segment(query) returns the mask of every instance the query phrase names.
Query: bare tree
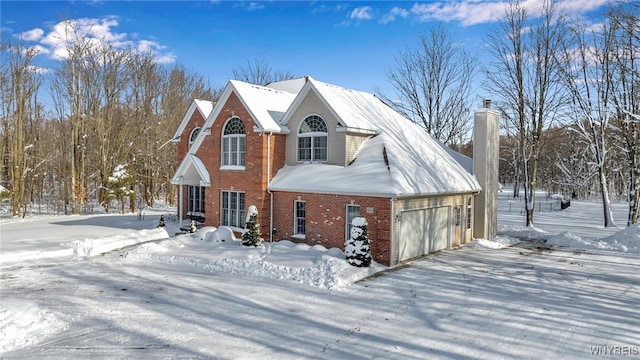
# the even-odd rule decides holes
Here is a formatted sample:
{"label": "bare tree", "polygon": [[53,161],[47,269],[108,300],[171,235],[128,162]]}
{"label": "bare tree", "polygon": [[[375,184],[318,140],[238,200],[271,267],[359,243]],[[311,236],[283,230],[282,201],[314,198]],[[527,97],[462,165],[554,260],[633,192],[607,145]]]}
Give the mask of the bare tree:
{"label": "bare tree", "polygon": [[273,69],[269,63],[264,59],[256,59],[252,61],[247,61],[246,66],[232,69],[232,79],[258,85],[265,85],[272,82],[290,79],[296,77],[290,71],[280,70]]}
{"label": "bare tree", "polygon": [[623,151],[626,156],[626,166],[628,173],[628,187],[629,209],[627,225],[636,224],[640,215],[640,66],[638,57],[640,46],[640,17],[638,13],[640,5],[632,3],[623,3],[610,10],[608,18],[616,38],[611,50],[611,67],[609,83],[612,88],[611,99],[615,109],[616,123],[618,127],[618,136],[623,147]]}
{"label": "bare tree", "polygon": [[562,49],[562,44],[566,29],[564,14],[558,8],[554,1],[546,0],[542,5],[540,18],[533,18],[525,9],[521,1],[512,1],[506,6],[505,17],[489,36],[490,50],[495,60],[485,69],[487,89],[504,103],[502,111],[517,130],[519,151],[521,155],[526,215],[525,223],[528,227],[533,225],[538,168],[540,156],[545,144],[542,134],[544,129],[552,123],[563,101],[562,96],[559,62],[554,54]]}
{"label": "bare tree", "polygon": [[452,37],[441,24],[419,36],[419,41],[416,47],[406,49],[396,60],[396,67],[387,72],[387,77],[395,89],[397,99],[391,99],[385,95],[380,95],[407,117],[425,128],[427,132],[437,139],[447,144],[462,143],[464,137],[470,129],[471,85],[477,63]]}
{"label": "bare tree", "polygon": [[614,34],[611,27],[605,23],[599,32],[588,33],[583,27],[577,24],[572,27],[573,41],[562,51],[563,63],[562,69],[563,79],[571,99],[568,116],[572,118],[574,126],[569,129],[574,129],[588,149],[589,156],[589,164],[597,170],[603,209],[603,219],[605,227],[615,226],[612,214],[606,170],[608,161],[609,141],[611,134],[610,122],[613,112],[611,106],[612,85],[609,80],[612,64],[611,54],[614,50]]}
{"label": "bare tree", "polygon": [[69,148],[69,170],[70,182],[69,186],[71,207],[72,214],[80,214],[88,196],[87,177],[87,150],[88,138],[86,93],[88,92],[87,88],[96,85],[86,80],[85,59],[92,45],[90,39],[84,34],[80,34],[73,21],[64,21],[65,31],[61,40],[66,45],[67,57],[62,62],[61,66],[56,70],[52,83],[52,89],[54,93],[54,99],[59,102],[56,106],[61,122],[68,119],[70,126],[68,135],[70,139]]}
{"label": "bare tree", "polygon": [[1,67],[3,81],[1,95],[2,106],[0,113],[2,118],[3,144],[3,158],[8,168],[9,182],[11,193],[12,215],[25,217],[29,198],[32,172],[39,164],[34,162],[36,158],[32,155],[35,145],[33,141],[38,129],[39,113],[39,105],[37,101],[38,92],[42,82],[42,78],[36,71],[34,65],[34,59],[38,53],[37,49],[19,42],[13,43],[7,41],[2,44],[2,51],[6,60]]}

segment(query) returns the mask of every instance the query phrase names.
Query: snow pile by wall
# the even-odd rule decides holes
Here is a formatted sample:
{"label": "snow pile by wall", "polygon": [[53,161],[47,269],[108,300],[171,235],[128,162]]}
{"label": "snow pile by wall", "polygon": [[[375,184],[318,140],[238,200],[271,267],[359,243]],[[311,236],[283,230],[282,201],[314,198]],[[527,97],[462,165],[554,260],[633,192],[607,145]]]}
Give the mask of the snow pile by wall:
{"label": "snow pile by wall", "polygon": [[469,245],[470,247],[477,248],[500,249],[518,244],[521,240],[508,236],[502,235],[490,240],[486,239],[474,239]]}

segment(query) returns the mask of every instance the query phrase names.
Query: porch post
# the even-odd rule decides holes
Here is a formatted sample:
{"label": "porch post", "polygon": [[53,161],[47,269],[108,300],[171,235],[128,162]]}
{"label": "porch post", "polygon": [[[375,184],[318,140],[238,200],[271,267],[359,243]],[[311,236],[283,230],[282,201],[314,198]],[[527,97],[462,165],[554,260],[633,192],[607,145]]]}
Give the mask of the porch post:
{"label": "porch post", "polygon": [[182,228],[183,212],[183,185],[182,178],[181,181],[179,183],[179,228]]}

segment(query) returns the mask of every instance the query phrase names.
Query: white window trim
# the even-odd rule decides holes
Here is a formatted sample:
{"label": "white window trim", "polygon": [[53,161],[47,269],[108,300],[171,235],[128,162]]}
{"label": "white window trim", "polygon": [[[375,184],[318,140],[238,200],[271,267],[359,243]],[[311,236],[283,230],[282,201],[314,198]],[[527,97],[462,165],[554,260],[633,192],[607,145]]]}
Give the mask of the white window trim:
{"label": "white window trim", "polygon": [[[324,163],[328,162],[330,157],[329,150],[329,127],[327,121],[321,116],[317,114],[313,113],[307,115],[299,122],[298,127],[296,134],[296,162],[307,164],[312,163]],[[324,122],[328,132],[311,132],[300,134],[300,129],[302,125],[306,119],[313,116],[320,118]],[[314,155],[314,138],[319,137],[324,135],[327,139],[327,144],[326,151],[327,155],[326,160],[315,160]],[[301,160],[299,150],[299,138],[306,137],[311,138],[311,160]]]}
{"label": "white window trim", "polygon": [[350,237],[350,222],[348,218],[349,212],[349,207],[357,207],[358,209],[358,216],[361,216],[360,207],[361,209],[360,205],[352,204],[347,204],[345,207],[345,240],[348,240]]}
{"label": "white window trim", "polygon": [[473,200],[472,202],[473,197],[469,197],[468,201],[467,202],[465,218],[465,227],[464,227],[466,231],[470,231],[473,227]]}
{"label": "white window trim", "polygon": [[[226,120],[222,127],[221,136],[221,149],[220,170],[229,170],[238,171],[245,170],[246,162],[246,127],[244,134],[237,134],[225,135],[224,133],[228,124],[232,120],[237,119],[243,121],[237,116],[233,116]],[[232,138],[243,138],[245,143],[244,160],[245,165],[224,165],[225,161],[225,150],[224,146],[225,142],[225,139],[230,139]],[[238,163],[241,158],[240,153],[241,152],[237,151],[237,156],[236,160]],[[237,141],[238,147],[239,147],[241,141]],[[232,151],[230,149],[229,158]]]}
{"label": "white window trim", "polygon": [[[299,239],[305,239],[306,235],[306,222],[307,218],[306,213],[306,201],[302,200],[295,200],[293,206],[293,235],[292,237]],[[304,218],[305,222],[305,233],[299,233],[298,230],[298,219],[299,219],[297,215],[297,204],[300,203],[304,203],[305,205],[305,214]]]}
{"label": "white window trim", "polygon": [[[201,127],[196,127],[190,132],[188,144],[188,149],[192,149],[191,148],[197,137],[198,136],[201,129]],[[197,134],[194,139],[194,134],[197,130],[198,132],[198,134]]]}
{"label": "white window trim", "polygon": [[[187,213],[191,215],[204,216],[205,206],[205,187],[192,185],[188,185],[187,192]],[[197,207],[195,206],[197,202],[202,204],[202,211],[198,211],[192,210]],[[198,191],[198,196],[193,196],[192,191]]]}
{"label": "white window trim", "polygon": [[[220,190],[220,226],[227,226],[235,230],[238,229],[238,231],[243,231],[243,227],[237,226],[228,225],[224,225],[224,214],[223,199],[224,193],[229,193],[229,202],[231,197],[230,194],[233,193],[240,194],[244,194],[244,199],[245,203],[244,206],[246,206],[246,193],[242,191],[228,190]],[[244,208],[241,209],[236,207],[238,219],[237,219],[240,225],[244,226],[247,224],[244,224],[246,212]],[[242,213],[242,216],[239,214]]]}

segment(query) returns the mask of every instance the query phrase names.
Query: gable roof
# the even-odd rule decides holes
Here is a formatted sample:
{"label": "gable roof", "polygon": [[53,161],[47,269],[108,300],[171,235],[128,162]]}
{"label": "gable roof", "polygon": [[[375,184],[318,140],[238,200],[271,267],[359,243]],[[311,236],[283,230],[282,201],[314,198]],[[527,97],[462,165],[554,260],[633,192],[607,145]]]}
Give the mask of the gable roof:
{"label": "gable roof", "polygon": [[349,128],[375,131],[378,135],[370,138],[362,144],[353,163],[346,167],[318,164],[301,165],[286,167],[278,172],[270,185],[270,190],[355,194],[399,197],[404,196],[429,195],[444,193],[461,193],[476,192],[482,190],[476,178],[459,163],[447,150],[420,127],[394,110],[374,95],[327,84],[308,78],[307,82],[294,102],[283,118],[283,125],[288,122],[296,108],[301,104],[308,93],[313,90],[333,114],[341,125]]}
{"label": "gable roof", "polygon": [[206,100],[194,99],[179,126],[173,136],[171,140],[173,142],[179,142],[182,133],[186,127],[194,112],[197,110],[201,113],[202,117],[206,120],[210,114],[214,106],[214,103]]}
{"label": "gable roof", "polygon": [[[195,154],[204,140],[210,133],[210,129],[231,95],[235,93],[250,114],[256,125],[252,131],[261,132],[286,133],[287,129],[279,125],[282,116],[293,101],[296,95],[285,91],[254,85],[239,81],[231,80],[227,84],[215,106],[209,102],[213,108],[209,110],[202,128],[198,135],[189,149],[188,153],[176,171],[171,181],[175,184],[199,185],[196,178],[199,175],[202,186],[210,186],[209,175],[203,163]],[[176,133],[178,140],[195,108],[200,108],[206,106],[201,100],[195,100]]]}
{"label": "gable roof", "polygon": [[288,129],[280,125],[281,117],[289,107],[297,95],[295,94],[262,86],[249,84],[241,81],[230,80],[225,87],[218,101],[206,120],[203,126],[203,130],[199,133],[190,150],[191,153],[196,153],[204,138],[210,134],[210,129],[231,95],[234,92],[250,114],[257,126],[252,130],[258,132],[288,133]]}
{"label": "gable roof", "polygon": [[211,184],[210,177],[205,165],[203,163],[195,154],[187,154],[176,171],[170,182],[173,184],[187,185],[202,186],[208,186]]}

